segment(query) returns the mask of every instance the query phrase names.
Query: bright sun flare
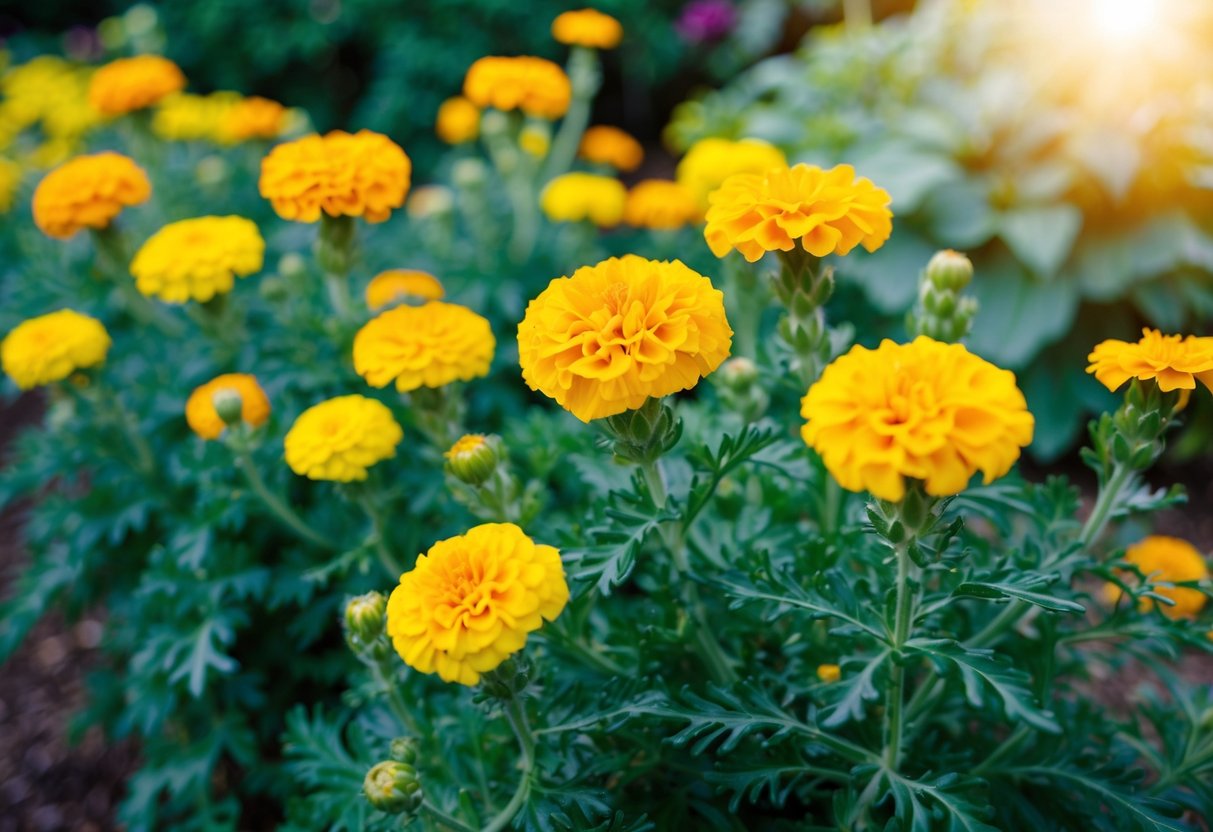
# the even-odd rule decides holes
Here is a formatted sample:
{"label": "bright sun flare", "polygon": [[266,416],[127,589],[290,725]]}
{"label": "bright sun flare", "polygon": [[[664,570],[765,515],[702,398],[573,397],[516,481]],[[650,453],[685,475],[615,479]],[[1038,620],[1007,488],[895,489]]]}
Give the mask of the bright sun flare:
{"label": "bright sun flare", "polygon": [[1089,0],[1090,13],[1097,31],[1106,37],[1119,40],[1125,40],[1139,37],[1157,22],[1159,11],[1159,0]]}

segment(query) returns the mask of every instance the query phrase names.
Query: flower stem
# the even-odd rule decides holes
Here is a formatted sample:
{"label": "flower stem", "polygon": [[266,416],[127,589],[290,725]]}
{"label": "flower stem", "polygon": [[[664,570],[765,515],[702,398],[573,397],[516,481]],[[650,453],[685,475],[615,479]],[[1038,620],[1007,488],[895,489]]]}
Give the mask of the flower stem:
{"label": "flower stem", "polygon": [[426,800],[422,805],[421,810],[439,824],[456,832],[477,832],[472,828],[432,804]]}
{"label": "flower stem", "polygon": [[325,288],[329,303],[337,317],[344,321],[353,320],[353,306],[349,286],[348,277],[326,271],[324,276]]}
{"label": "flower stem", "polygon": [[515,695],[504,704],[504,712],[519,742],[523,757],[523,770],[517,787],[509,803],[484,827],[483,832],[500,832],[506,828],[525,803],[530,792],[533,772],[535,767],[535,737],[528,720],[521,699]]}
{"label": "flower stem", "polygon": [[[899,656],[895,656],[890,672],[890,682],[886,700],[886,743],[884,757],[886,768],[896,772],[900,763],[903,727],[903,707],[905,676],[904,666],[898,661]],[[912,612],[912,600],[910,596],[909,581],[910,561],[907,542],[896,544],[897,572],[895,617],[893,639],[894,650],[899,653],[904,647],[910,635]]]}
{"label": "flower stem", "polygon": [[313,528],[280,497],[271,491],[262,477],[256,464],[248,450],[239,450],[237,457],[237,462],[253,492],[279,521],[303,540],[318,547],[332,550],[338,548],[334,543]]}
{"label": "flower stem", "polygon": [[382,566],[393,580],[398,580],[404,569],[388,546],[386,539],[386,524],[382,512],[369,493],[359,488],[356,497],[357,501],[371,521],[375,551]]}
{"label": "flower stem", "polygon": [[587,47],[573,46],[567,67],[572,89],[570,106],[552,143],[543,175],[544,182],[569,171],[589,120],[592,99],[597,92],[601,82],[599,59],[596,51]]}
{"label": "flower stem", "polygon": [[392,672],[386,664],[391,658],[380,657],[368,662],[375,682],[386,692],[389,706],[401,725],[415,736],[421,736],[422,732],[404,700],[398,687],[391,682]]}

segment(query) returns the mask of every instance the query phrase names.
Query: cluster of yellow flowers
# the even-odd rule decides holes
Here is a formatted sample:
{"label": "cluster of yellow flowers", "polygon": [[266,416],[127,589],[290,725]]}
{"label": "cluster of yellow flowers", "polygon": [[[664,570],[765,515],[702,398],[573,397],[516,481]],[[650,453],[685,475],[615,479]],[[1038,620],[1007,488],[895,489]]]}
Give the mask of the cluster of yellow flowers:
{"label": "cluster of yellow flowers", "polygon": [[287,121],[287,109],[277,102],[259,97],[244,97],[234,92],[218,92],[207,95],[179,93],[165,98],[158,103],[152,121],[152,130],[161,138],[177,141],[207,141],[219,144],[232,144],[249,140],[277,138],[284,131]]}
{"label": "cluster of yellow flowers", "polygon": [[26,63],[9,68],[0,77],[0,152],[11,152],[9,148],[25,130],[34,131],[38,137],[37,147],[24,160],[36,167],[47,167],[61,162],[76,150],[82,137],[89,131],[104,121],[105,117],[89,105],[88,94],[91,70],[77,66],[55,56],[40,56]]}

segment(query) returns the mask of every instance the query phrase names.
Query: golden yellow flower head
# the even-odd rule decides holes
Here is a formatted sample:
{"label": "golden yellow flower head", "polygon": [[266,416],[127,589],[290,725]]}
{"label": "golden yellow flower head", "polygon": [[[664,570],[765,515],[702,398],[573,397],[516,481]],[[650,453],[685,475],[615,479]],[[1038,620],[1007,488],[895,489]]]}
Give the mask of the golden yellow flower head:
{"label": "golden yellow flower head", "polygon": [[822,664],[817,667],[816,674],[820,681],[827,684],[839,681],[841,678],[841,669],[839,665],[835,664]]}
{"label": "golden yellow flower head", "polygon": [[394,457],[403,432],[388,407],[381,402],[359,395],[346,395],[324,401],[304,411],[295,421],[284,440],[286,462],[295,473],[313,480],[345,482],[366,480],[370,467],[383,460]]}
{"label": "golden yellow flower head", "polygon": [[540,205],[546,216],[553,222],[591,222],[601,227],[611,227],[619,224],[623,217],[626,198],[626,190],[621,182],[611,177],[579,172],[573,172],[556,177],[549,182],[541,194]]}
{"label": "golden yellow flower head", "polygon": [[191,430],[203,439],[212,440],[219,438],[227,425],[216,410],[213,398],[218,391],[233,391],[241,397],[241,421],[251,427],[259,427],[268,420],[271,409],[269,399],[253,375],[238,373],[221,375],[195,389],[187,400],[185,411],[186,420]]}
{"label": "golden yellow flower head", "polygon": [[257,96],[239,98],[223,114],[219,129],[220,140],[228,142],[274,139],[281,135],[285,126],[287,111],[283,105],[273,100]]}
{"label": "golden yellow flower head", "polygon": [[393,210],[402,207],[410,185],[411,163],[404,151],[386,136],[365,129],[355,134],[335,130],[324,136],[312,135],[276,146],[262,161],[259,185],[261,195],[270,201],[275,211],[284,219],[305,222],[318,222],[322,212],[332,217],[353,216],[375,223],[387,220]]}
{"label": "golden yellow flower head", "polygon": [[159,56],[144,55],[116,60],[94,71],[90,82],[89,100],[92,107],[99,112],[108,115],[119,115],[148,107],[169,95],[184,88],[186,82],[183,74],[174,62]]}
{"label": "golden yellow flower head", "polygon": [[0,213],[6,213],[11,210],[21,183],[22,171],[20,164],[7,158],[0,157]]}
{"label": "golden yellow flower head", "polygon": [[536,57],[523,56],[519,57],[485,57],[478,60],[469,68],[464,83],[464,96],[474,105],[482,109],[491,107],[503,111],[519,109],[530,115],[547,119],[557,119],[567,111],[571,97],[570,81],[562,68],[549,60]]}
{"label": "golden yellow flower head", "polygon": [[1034,420],[1012,373],[990,364],[958,344],[945,344],[921,335],[908,345],[885,340],[874,350],[858,345],[829,365],[802,401],[801,414],[807,421],[802,430],[803,440],[820,454],[828,470],[843,487],[852,491],[867,490],[880,499],[899,502],[905,494],[906,478],[924,481],[926,493],[943,497],[962,492],[975,472],[982,471],[986,484],[1006,474],[1033,437]]}
{"label": "golden yellow flower head", "polygon": [[559,552],[550,546],[535,543],[516,525],[505,523],[478,525],[462,535],[436,542],[425,555],[419,555],[412,570],[403,574],[388,601],[387,633],[403,662],[423,673],[436,673],[445,681],[471,685],[524,647],[529,633],[540,628],[544,621],[553,621],[562,611],[570,596]]}
{"label": "golden yellow flower head", "polygon": [[365,292],[366,307],[375,311],[402,301],[432,301],[441,300],[444,295],[444,287],[434,276],[422,271],[402,269],[386,270],[375,276],[368,285]]}
{"label": "golden yellow flower head", "polygon": [[588,128],[582,136],[577,155],[591,163],[608,165],[622,172],[631,172],[640,166],[644,158],[643,148],[639,142],[625,131],[612,126],[599,125]]}
{"label": "golden yellow flower head", "polygon": [[476,140],[479,134],[480,109],[468,99],[462,96],[455,96],[445,100],[439,107],[435,129],[440,139],[449,144],[455,145]]}
{"label": "golden yellow flower head", "polygon": [[726,318],[722,294],[707,279],[678,261],[660,262],[629,255],[578,269],[571,277],[557,278],[529,304],[517,333],[523,378],[530,388],[551,397],[583,422],[639,408],[650,397],[657,398],[692,388],[730,355],[732,331]]}
{"label": "golden yellow flower head", "polygon": [[128,157],[111,151],[76,157],[47,174],[38,185],[33,195],[32,208],[36,225],[49,237],[67,239],[83,228],[104,229],[127,206],[141,204],[151,197],[151,186],[146,174]]}
{"label": "golden yellow flower head", "polygon": [[238,216],[208,216],[175,222],[163,227],[147,240],[134,256],[129,268],[141,293],[171,303],[184,303],[190,300],[204,302],[232,290],[235,277],[247,277],[262,268],[265,244],[255,224],[249,220]]}
{"label": "golden yellow flower head", "polygon": [[1213,337],[1162,335],[1159,331],[1146,328],[1139,342],[1133,343],[1112,339],[1102,342],[1090,353],[1087,371],[1113,392],[1132,378],[1144,381],[1155,381],[1162,392],[1195,389],[1197,380],[1213,391]]}
{"label": "golden yellow flower head", "polygon": [[551,29],[553,37],[558,41],[567,45],[601,49],[611,49],[616,47],[622,39],[623,31],[621,24],[615,18],[590,8],[561,13],[554,19]]}
{"label": "golden yellow flower head", "polygon": [[686,187],[675,181],[648,179],[638,183],[628,191],[625,205],[624,220],[627,224],[637,227],[668,230],[680,228],[700,222],[704,217],[697,202]]}
{"label": "golden yellow flower head", "polygon": [[708,195],[719,187],[726,178],[739,173],[763,173],[770,169],[787,167],[787,160],[783,152],[769,143],[756,139],[731,140],[713,137],[700,140],[693,145],[679,163],[676,170],[676,180],[690,190],[703,210],[708,208]]}
{"label": "golden yellow flower head", "polygon": [[172,141],[219,141],[221,127],[227,114],[240,98],[235,93],[223,92],[203,96],[186,93],[177,93],[167,97],[158,104],[152,119],[152,130],[157,136]]}
{"label": "golden yellow flower head", "polygon": [[812,166],[801,164],[791,168],[773,169],[761,174],[737,174],[725,180],[721,187],[710,195],[705,238],[714,254],[720,258],[735,248],[750,262],[758,261],[767,251],[791,251],[798,243],[805,251],[817,257],[833,253],[846,256],[857,244],[872,252],[879,248],[891,234],[892,226],[889,194],[865,178],[856,179],[854,169],[848,165],[840,165],[828,171]]}
{"label": "golden yellow flower head", "polygon": [[[1169,536],[1149,536],[1126,549],[1124,560],[1137,567],[1150,583],[1160,582],[1169,583],[1207,580],[1209,571],[1204,557],[1187,541]],[[1205,606],[1207,598],[1200,590],[1187,587],[1158,587],[1151,590],[1157,594],[1173,601],[1173,605],[1159,604],[1160,612],[1172,619],[1193,619]],[[1109,582],[1105,587],[1105,598],[1114,605],[1124,594],[1120,587]],[[1155,601],[1149,598],[1141,598],[1138,607],[1144,613],[1154,608]],[[1130,584],[1137,579],[1130,573],[1118,571],[1118,577]]]}
{"label": "golden yellow flower head", "polygon": [[399,391],[406,392],[422,387],[436,388],[458,381],[466,381],[487,375],[493,357],[495,341],[488,321],[465,307],[438,301],[432,301],[422,306],[400,306],[379,315],[363,326],[355,336],[353,351],[355,369],[371,386],[381,388],[394,381]]}
{"label": "golden yellow flower head", "polygon": [[21,390],[25,390],[63,380],[77,370],[95,366],[104,362],[111,340],[103,325],[93,317],[65,309],[23,321],[0,342],[0,364],[5,372]]}

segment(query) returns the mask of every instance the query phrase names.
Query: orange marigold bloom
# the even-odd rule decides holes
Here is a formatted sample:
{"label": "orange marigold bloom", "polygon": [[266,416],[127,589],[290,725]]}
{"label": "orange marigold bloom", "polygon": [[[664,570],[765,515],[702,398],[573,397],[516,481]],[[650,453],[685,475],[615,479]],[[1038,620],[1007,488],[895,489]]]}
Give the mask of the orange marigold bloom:
{"label": "orange marigold bloom", "polygon": [[241,400],[241,421],[252,427],[258,427],[268,420],[271,410],[268,398],[254,376],[242,373],[222,374],[195,389],[187,399],[185,411],[186,420],[191,430],[203,439],[212,440],[219,438],[227,425],[216,411],[213,398],[217,392],[230,390],[238,394]]}
{"label": "orange marigold bloom", "polygon": [[660,262],[629,255],[578,269],[572,276],[555,279],[529,306],[517,332],[523,378],[530,388],[551,397],[584,422],[639,408],[649,397],[658,398],[694,387],[701,378],[713,372],[730,353],[732,332],[725,315],[723,294],[706,278],[678,261]]}
{"label": "orange marigold bloom", "polygon": [[[1125,561],[1136,566],[1149,583],[1160,582],[1170,583],[1207,580],[1209,576],[1208,566],[1202,554],[1187,541],[1172,537],[1155,535],[1147,537],[1127,549],[1124,557]],[[1175,603],[1158,605],[1161,612],[1171,619],[1192,619],[1203,609],[1207,600],[1206,594],[1197,589],[1186,587],[1155,587],[1151,591]],[[1115,604],[1124,594],[1120,587],[1108,582],[1104,591],[1109,602]],[[1139,604],[1140,611],[1147,612],[1154,608],[1156,602],[1150,598],[1141,598]],[[1136,579],[1131,573],[1120,571],[1117,576],[1128,583]]]}
{"label": "orange marigold bloom", "polygon": [[239,99],[223,114],[223,122],[220,132],[225,141],[236,142],[257,139],[275,139],[283,132],[286,119],[286,108],[278,102],[263,97],[253,96]]}
{"label": "orange marigold bloom", "polygon": [[583,135],[579,146],[578,155],[590,163],[610,165],[620,171],[627,172],[633,171],[642,164],[644,157],[643,147],[638,141],[625,131],[612,126],[600,125],[588,128]]}
{"label": "orange marigold bloom", "polygon": [[354,134],[336,130],[324,136],[312,135],[276,146],[262,161],[259,185],[261,195],[270,201],[276,212],[284,219],[305,222],[317,222],[322,212],[332,217],[353,216],[375,223],[387,220],[393,210],[402,207],[410,185],[411,161],[404,151],[386,136],[366,129]]}
{"label": "orange marigold bloom", "polygon": [[593,9],[587,8],[562,13],[554,19],[551,29],[553,37],[559,42],[569,45],[600,49],[611,49],[617,46],[622,39],[623,28],[617,19]]}
{"label": "orange marigold bloom", "polygon": [[384,312],[364,325],[354,338],[353,355],[355,369],[371,386],[381,388],[394,381],[398,390],[405,392],[422,387],[436,388],[458,381],[466,381],[487,375],[494,354],[495,340],[488,321],[465,307],[433,300],[423,306],[400,306]]}
{"label": "orange marigold bloom", "polygon": [[1113,392],[1133,377],[1143,381],[1155,380],[1162,392],[1178,390],[1189,391],[1195,389],[1197,380],[1213,392],[1213,337],[1163,335],[1157,330],[1144,328],[1141,340],[1134,343],[1113,339],[1106,340],[1095,347],[1087,359],[1091,362],[1086,370]]}
{"label": "orange marigold bloom", "polygon": [[151,197],[151,186],[145,172],[128,157],[111,151],[76,157],[50,172],[38,185],[33,196],[32,206],[35,223],[47,236],[64,239],[69,238],[83,228],[104,229],[127,206],[141,204]]}
{"label": "orange marigold bloom", "polygon": [[402,661],[422,673],[437,673],[444,681],[475,686],[482,674],[494,669],[511,655],[524,649],[528,634],[560,615],[570,595],[559,553],[554,547],[534,543],[518,526],[506,522],[478,525],[462,535],[436,542],[425,555],[419,555],[412,570],[403,574],[388,601],[386,631]]}
{"label": "orange marigold bloom", "polygon": [[440,106],[437,115],[435,130],[440,139],[449,144],[455,145],[475,140],[479,136],[480,109],[464,96],[455,96],[445,100]]}
{"label": "orange marigold bloom", "polygon": [[443,299],[444,289],[441,283],[433,276],[423,271],[402,269],[386,270],[375,276],[368,285],[365,291],[365,298],[368,308],[376,311],[399,301],[406,300],[435,301]]}
{"label": "orange marigold bloom", "polygon": [[464,83],[464,96],[481,109],[491,107],[504,111],[519,109],[532,116],[549,119],[560,118],[568,109],[571,97],[571,85],[568,77],[560,66],[543,58],[524,56],[520,57],[485,57],[478,60],[469,68]]}
{"label": "orange marigold bloom", "polygon": [[674,181],[649,179],[640,182],[628,191],[624,211],[624,222],[636,227],[667,230],[679,228],[702,221],[703,215],[692,193],[682,185]]}
{"label": "orange marigold bloom", "polygon": [[160,56],[143,55],[135,57],[115,60],[95,71],[91,78],[89,88],[89,102],[94,109],[106,115],[120,115],[147,107],[167,96],[184,88],[187,80],[174,62]]}
{"label": "orange marigold bloom", "polygon": [[892,229],[889,194],[865,178],[856,179],[851,165],[839,165],[828,171],[814,166],[799,164],[791,168],[770,170],[761,174],[737,174],[726,179],[719,189],[710,194],[705,237],[714,254],[721,258],[731,249],[736,249],[750,262],[757,262],[767,251],[790,251],[799,242],[805,251],[819,258],[834,253],[844,256],[859,244],[872,253],[888,239]]}

